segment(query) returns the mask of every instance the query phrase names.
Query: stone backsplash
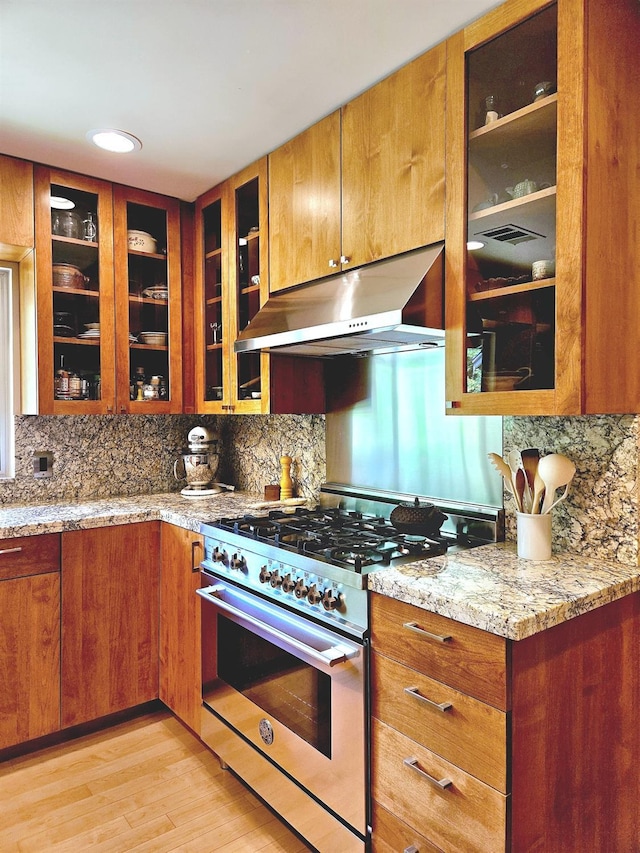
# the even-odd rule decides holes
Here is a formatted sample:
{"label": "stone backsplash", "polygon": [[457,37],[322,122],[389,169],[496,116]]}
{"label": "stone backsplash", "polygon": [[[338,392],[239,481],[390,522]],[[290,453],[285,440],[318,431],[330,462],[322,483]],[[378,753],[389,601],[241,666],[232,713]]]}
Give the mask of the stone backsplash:
{"label": "stone backsplash", "polygon": [[[566,500],[553,510],[552,533],[554,551],[567,551],[596,558],[612,559],[633,564],[638,564],[638,536],[639,514],[638,491],[638,466],[640,418],[635,415],[573,417],[505,417],[503,427],[504,449],[535,447],[543,454],[558,452],[570,458],[576,464],[576,473]],[[515,539],[515,507],[510,497],[505,502],[507,539]]]}
{"label": "stone backsplash", "polygon": [[[325,474],[324,416],[217,417],[213,416],[159,415],[89,416],[20,416],[15,418],[16,446],[16,474],[14,480],[0,480],[0,505],[46,503],[178,491],[183,485],[173,477],[173,464],[185,445],[188,431],[198,423],[217,431],[221,441],[219,480],[253,493],[263,493],[264,484],[279,482],[279,458],[284,452],[293,457],[292,474],[299,495],[308,496],[316,494]],[[53,451],[53,477],[34,479],[32,460],[33,451]]]}
{"label": "stone backsplash", "polygon": [[[326,476],[325,419],[320,415],[240,416],[22,416],[16,418],[16,480],[0,481],[0,505],[31,504],[177,491],[184,485],[173,478],[173,463],[185,445],[188,431],[198,423],[217,431],[221,441],[221,458],[218,479],[252,494],[263,494],[265,484],[279,483],[281,454],[293,456],[292,475],[297,496],[314,497]],[[577,470],[568,498],[553,511],[553,549],[636,564],[638,560],[639,505],[638,490],[640,418],[634,415],[575,417],[504,417],[504,448],[538,447],[542,453],[559,452],[574,460]],[[40,480],[33,478],[31,457],[35,450],[49,450],[54,452],[53,477]],[[511,499],[505,501],[507,539],[515,539],[515,512]]]}

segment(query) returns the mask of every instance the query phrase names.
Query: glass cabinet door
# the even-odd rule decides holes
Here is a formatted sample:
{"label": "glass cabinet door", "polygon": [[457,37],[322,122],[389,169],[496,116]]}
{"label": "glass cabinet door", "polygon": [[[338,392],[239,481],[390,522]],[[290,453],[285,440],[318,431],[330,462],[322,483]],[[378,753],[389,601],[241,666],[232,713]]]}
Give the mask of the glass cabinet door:
{"label": "glass cabinet door", "polygon": [[556,208],[557,70],[557,17],[554,4],[466,55],[467,152],[466,355],[466,392],[473,393],[553,389],[554,383]]}
{"label": "glass cabinet door", "polygon": [[39,393],[39,412],[60,414],[114,412],[114,336],[111,184],[38,167],[35,172],[38,303]]}
{"label": "glass cabinet door", "polygon": [[176,200],[116,186],[115,195],[118,342],[117,377],[118,406],[120,411],[143,412],[181,411],[180,344],[181,335],[180,318],[181,291],[180,272],[179,208]]}
{"label": "glass cabinet door", "polygon": [[[268,291],[266,255],[267,251],[267,217],[266,158],[231,178],[229,190],[232,196],[233,223],[229,234],[231,310],[229,326],[233,341],[247,327],[267,297]],[[269,410],[269,385],[268,381],[269,357],[258,352],[235,353],[231,345],[229,351],[234,410],[241,412],[260,412]]]}
{"label": "glass cabinet door", "polygon": [[222,412],[224,406],[228,406],[227,360],[224,354],[224,348],[227,342],[226,327],[227,276],[226,225],[226,200],[221,186],[211,190],[196,203],[196,297],[195,301],[196,323],[195,334],[196,356],[196,395],[198,412]]}

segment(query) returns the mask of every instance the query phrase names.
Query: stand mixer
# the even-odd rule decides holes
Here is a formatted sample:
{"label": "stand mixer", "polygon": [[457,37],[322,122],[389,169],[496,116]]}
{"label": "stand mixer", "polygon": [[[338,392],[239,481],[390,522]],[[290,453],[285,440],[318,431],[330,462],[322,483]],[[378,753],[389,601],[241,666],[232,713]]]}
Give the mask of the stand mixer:
{"label": "stand mixer", "polygon": [[188,434],[188,447],[174,463],[174,475],[177,480],[186,480],[187,484],[181,491],[182,495],[189,498],[210,496],[223,490],[213,482],[219,466],[218,439],[206,427],[196,426]]}

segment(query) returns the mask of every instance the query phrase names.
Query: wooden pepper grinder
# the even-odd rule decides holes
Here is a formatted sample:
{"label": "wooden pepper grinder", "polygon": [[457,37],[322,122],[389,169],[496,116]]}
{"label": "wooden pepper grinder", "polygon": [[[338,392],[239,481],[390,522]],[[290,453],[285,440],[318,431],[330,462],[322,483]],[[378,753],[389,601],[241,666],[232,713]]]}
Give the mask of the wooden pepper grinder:
{"label": "wooden pepper grinder", "polygon": [[293,497],[293,485],[290,470],[292,462],[292,456],[284,455],[280,457],[281,470],[280,487],[280,499],[282,500]]}

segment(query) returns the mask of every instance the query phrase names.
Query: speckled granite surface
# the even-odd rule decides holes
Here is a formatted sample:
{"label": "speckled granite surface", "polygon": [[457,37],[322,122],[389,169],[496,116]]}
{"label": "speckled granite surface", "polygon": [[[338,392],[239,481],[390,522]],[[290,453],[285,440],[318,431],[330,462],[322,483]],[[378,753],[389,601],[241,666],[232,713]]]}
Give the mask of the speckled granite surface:
{"label": "speckled granite surface", "polygon": [[[510,639],[521,639],[640,589],[640,569],[616,562],[596,560],[566,554],[553,556],[552,561],[541,563],[517,559],[513,546],[501,544],[481,547],[461,553],[420,561],[397,568],[384,569],[369,575],[369,586],[373,590]],[[245,493],[224,493],[205,499],[188,499],[172,493],[105,499],[93,501],[0,509],[0,538],[5,538],[124,524],[158,519],[198,532],[201,522],[254,510],[262,496]]]}
{"label": "speckled granite surface", "polygon": [[369,576],[369,586],[372,590],[513,640],[522,639],[629,594],[640,590],[640,568],[613,561],[594,560],[565,553],[554,555],[550,561],[540,562],[518,559],[514,545],[502,544],[484,546],[460,553],[437,557],[374,573]]}
{"label": "speckled granite surface", "polygon": [[[609,559],[634,564],[638,563],[638,541],[640,512],[638,491],[640,418],[633,415],[572,417],[504,417],[504,449],[536,447],[544,454],[555,452],[564,454],[576,463],[576,473],[567,499],[553,510],[553,545],[555,550],[572,552],[595,558]],[[505,499],[506,538],[514,540],[516,527],[515,510],[512,498]]]}
{"label": "speckled granite surface", "polygon": [[201,522],[227,516],[238,515],[251,510],[262,500],[260,496],[225,492],[208,498],[190,499],[172,493],[101,499],[92,501],[0,508],[0,538],[7,538],[132,523],[159,519],[198,532]]}

